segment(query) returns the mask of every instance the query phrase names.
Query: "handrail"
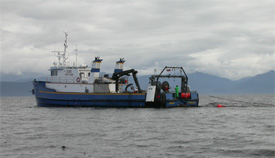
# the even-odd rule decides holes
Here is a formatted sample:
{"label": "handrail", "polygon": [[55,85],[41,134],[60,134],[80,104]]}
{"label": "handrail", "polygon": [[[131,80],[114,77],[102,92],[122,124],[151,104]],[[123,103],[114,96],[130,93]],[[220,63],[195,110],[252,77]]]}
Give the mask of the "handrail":
{"label": "handrail", "polygon": [[80,81],[88,81],[88,78],[87,77],[85,78],[80,79],[79,82],[78,82],[78,78],[80,77],[47,77],[46,80],[48,82],[59,83],[83,83]]}

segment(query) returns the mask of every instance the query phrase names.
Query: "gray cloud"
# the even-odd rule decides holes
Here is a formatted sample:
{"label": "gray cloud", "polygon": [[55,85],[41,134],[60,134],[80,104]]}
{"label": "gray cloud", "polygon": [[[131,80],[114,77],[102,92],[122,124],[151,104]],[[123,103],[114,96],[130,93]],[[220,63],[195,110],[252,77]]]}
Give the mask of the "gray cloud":
{"label": "gray cloud", "polygon": [[62,49],[64,38],[61,31],[69,31],[69,51],[72,56],[76,44],[78,44],[79,54],[79,62],[90,63],[94,56],[101,56],[104,60],[102,64],[102,70],[106,72],[112,72],[116,60],[120,57],[126,57],[126,68],[136,68],[143,74],[152,73],[154,68],[159,68],[167,65],[184,66],[189,73],[199,71],[233,79],[254,75],[256,73],[262,73],[274,69],[274,1],[270,0],[257,1],[253,0],[226,0],[222,1],[214,0],[201,1],[197,0],[169,1],[164,0],[158,1],[97,1],[79,0],[81,1],[65,0],[58,1],[50,0],[46,1],[36,0],[17,1],[13,0],[1,0],[1,73],[15,73],[27,71],[42,72],[46,73],[53,60],[52,49]]}

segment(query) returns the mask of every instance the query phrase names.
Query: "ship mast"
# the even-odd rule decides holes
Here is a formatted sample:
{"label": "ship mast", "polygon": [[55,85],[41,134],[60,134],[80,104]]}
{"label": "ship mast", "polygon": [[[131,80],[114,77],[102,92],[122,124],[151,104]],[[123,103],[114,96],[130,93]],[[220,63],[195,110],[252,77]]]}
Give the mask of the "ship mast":
{"label": "ship mast", "polygon": [[65,33],[65,37],[64,48],[64,53],[62,54],[63,56],[63,66],[67,67],[65,66],[67,66],[67,59],[68,59],[66,50],[68,46],[67,44],[67,40],[68,32],[63,32]]}
{"label": "ship mast", "polygon": [[64,32],[65,34],[64,50],[63,52],[61,51],[51,51],[53,52],[57,52],[57,56],[59,63],[58,67],[59,66],[64,67],[69,66],[69,63],[67,61],[68,58],[67,53],[66,51],[68,47],[67,42],[67,40],[68,32]]}

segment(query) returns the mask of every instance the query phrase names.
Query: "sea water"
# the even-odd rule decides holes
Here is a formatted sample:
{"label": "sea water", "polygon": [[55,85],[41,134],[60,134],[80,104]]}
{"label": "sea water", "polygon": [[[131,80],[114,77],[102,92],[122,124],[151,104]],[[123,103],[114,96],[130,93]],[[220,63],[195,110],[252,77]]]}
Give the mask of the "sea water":
{"label": "sea water", "polygon": [[[2,97],[1,101],[0,158],[7,158],[83,158],[87,157],[104,158],[114,157],[121,158],[138,157],[136,158],[175,157],[216,157],[220,158],[225,157],[246,157],[250,158],[267,157],[275,157],[275,104],[274,95],[233,95],[217,96],[200,96],[200,107],[196,108],[147,109],[97,108],[53,108],[37,107],[34,97]],[[221,104],[227,106],[223,108],[216,108],[217,104]]]}

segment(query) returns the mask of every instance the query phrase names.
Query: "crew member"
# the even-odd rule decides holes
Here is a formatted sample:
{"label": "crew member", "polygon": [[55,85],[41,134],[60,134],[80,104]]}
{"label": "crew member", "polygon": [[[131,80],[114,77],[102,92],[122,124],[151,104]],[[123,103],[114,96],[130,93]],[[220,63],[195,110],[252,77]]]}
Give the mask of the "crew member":
{"label": "crew member", "polygon": [[179,88],[177,84],[175,90],[176,94],[175,92],[175,97],[178,98],[179,96]]}

